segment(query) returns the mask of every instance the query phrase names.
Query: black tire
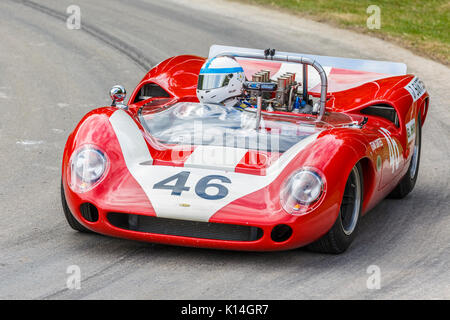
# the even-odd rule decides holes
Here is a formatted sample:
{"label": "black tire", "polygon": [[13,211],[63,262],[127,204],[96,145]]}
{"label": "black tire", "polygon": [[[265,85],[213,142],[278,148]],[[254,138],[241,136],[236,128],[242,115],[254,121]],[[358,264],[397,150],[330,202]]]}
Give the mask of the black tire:
{"label": "black tire", "polygon": [[63,210],[66,219],[71,228],[77,231],[86,233],[90,233],[91,231],[79,223],[73,216],[68,206],[66,201],[64,187],[63,188],[63,183],[61,181],[61,198]]}
{"label": "black tire", "polygon": [[419,171],[420,158],[421,150],[421,119],[419,114],[417,119],[416,124],[415,150],[412,158],[407,172],[403,178],[401,179],[399,183],[395,188],[388,196],[389,198],[400,199],[405,197],[414,189],[417,179]]}
{"label": "black tire", "polygon": [[338,254],[346,251],[356,236],[360,221],[363,201],[363,172],[360,163],[357,163],[351,172],[347,180],[341,205],[337,219],[331,229],[320,239],[307,246],[309,250],[316,252]]}

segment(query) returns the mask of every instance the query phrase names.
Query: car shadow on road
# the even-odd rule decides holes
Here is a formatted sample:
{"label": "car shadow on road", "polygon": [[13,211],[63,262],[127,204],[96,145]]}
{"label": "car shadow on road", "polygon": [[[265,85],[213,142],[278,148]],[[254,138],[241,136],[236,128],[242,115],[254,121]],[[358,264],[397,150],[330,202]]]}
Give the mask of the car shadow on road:
{"label": "car shadow on road", "polygon": [[353,264],[357,261],[366,264],[381,258],[384,254],[392,254],[392,252],[405,246],[401,237],[414,229],[415,224],[413,220],[421,217],[412,217],[410,213],[414,206],[417,210],[417,205],[421,202],[411,194],[407,198],[400,200],[385,199],[369,212],[361,219],[357,237],[354,242],[346,252],[338,255],[315,253],[303,248],[285,251],[269,252],[251,252],[183,247],[132,241],[131,240],[115,239],[109,237],[96,235],[80,235],[80,237],[97,237],[96,242],[99,246],[92,246],[91,250],[99,249],[98,254],[102,254],[105,244],[100,244],[104,241],[112,243],[121,242],[121,247],[132,249],[139,248],[141,254],[155,255],[169,259],[174,258],[181,260],[187,263],[192,262],[225,261],[230,264],[241,265],[263,264],[267,267],[288,267],[292,265],[306,267],[310,265],[320,269],[338,265],[344,266]]}

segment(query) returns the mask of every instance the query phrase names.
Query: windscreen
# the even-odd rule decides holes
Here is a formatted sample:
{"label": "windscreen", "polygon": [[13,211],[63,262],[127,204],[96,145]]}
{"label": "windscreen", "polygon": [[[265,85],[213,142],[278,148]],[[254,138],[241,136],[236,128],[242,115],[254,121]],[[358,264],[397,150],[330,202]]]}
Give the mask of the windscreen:
{"label": "windscreen", "polygon": [[206,145],[230,147],[282,153],[303,139],[310,135],[333,126],[324,122],[318,122],[312,117],[308,117],[272,115],[263,115],[260,125],[260,130],[255,130],[256,122],[256,108],[249,108],[242,110],[232,107],[227,107],[223,105],[192,103],[193,102],[180,102],[159,111],[148,110],[144,108],[141,112],[140,119],[144,127],[159,143],[169,145]]}

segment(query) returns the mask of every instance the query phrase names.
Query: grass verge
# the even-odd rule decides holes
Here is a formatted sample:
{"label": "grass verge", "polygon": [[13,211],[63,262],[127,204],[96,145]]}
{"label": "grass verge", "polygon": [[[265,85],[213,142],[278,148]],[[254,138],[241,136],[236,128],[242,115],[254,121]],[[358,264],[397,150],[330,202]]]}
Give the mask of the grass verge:
{"label": "grass verge", "polygon": [[[446,0],[345,0],[279,0],[275,1],[267,0],[233,0],[247,3],[261,5],[274,8],[278,8],[303,17],[364,33],[397,43],[423,56],[437,60],[448,66],[450,65],[450,1]],[[367,22],[373,21],[375,11],[367,12],[367,8],[373,4],[380,8],[380,29],[369,29]]]}

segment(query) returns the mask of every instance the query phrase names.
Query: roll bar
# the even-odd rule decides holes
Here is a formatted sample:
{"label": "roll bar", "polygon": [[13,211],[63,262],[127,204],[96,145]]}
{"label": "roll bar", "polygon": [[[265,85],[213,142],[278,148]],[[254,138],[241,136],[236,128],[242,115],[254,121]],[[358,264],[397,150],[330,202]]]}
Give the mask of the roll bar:
{"label": "roll bar", "polygon": [[310,65],[315,68],[318,72],[321,80],[321,86],[320,101],[318,115],[318,121],[321,120],[325,112],[325,108],[328,84],[326,73],[321,65],[315,60],[306,57],[290,56],[286,54],[277,54],[274,49],[267,49],[260,52],[244,52],[246,51],[235,52],[231,51],[227,52],[222,52],[215,57],[224,56],[230,56],[240,58],[245,58],[263,60],[269,60],[289,62],[298,63],[303,65],[303,94],[305,99],[307,94],[307,87],[308,83],[307,78],[307,66]]}

